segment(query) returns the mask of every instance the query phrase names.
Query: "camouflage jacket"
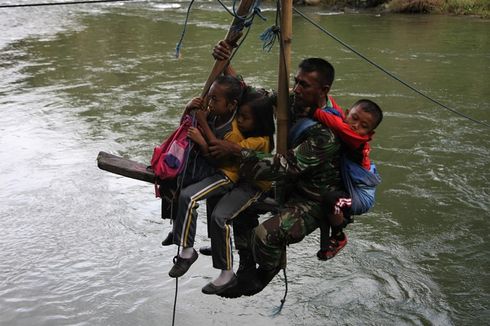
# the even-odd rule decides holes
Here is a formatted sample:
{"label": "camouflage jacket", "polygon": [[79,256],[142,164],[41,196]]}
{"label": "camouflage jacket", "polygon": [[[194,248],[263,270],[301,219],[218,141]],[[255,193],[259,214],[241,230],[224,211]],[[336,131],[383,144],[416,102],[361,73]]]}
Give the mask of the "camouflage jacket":
{"label": "camouflage jacket", "polygon": [[284,193],[296,192],[312,200],[319,201],[324,192],[343,189],[340,173],[340,142],[329,129],[317,123],[302,133],[300,137],[291,147],[285,155],[264,153],[247,150],[242,150],[242,163],[240,169],[241,178],[256,180],[280,181],[286,188]]}

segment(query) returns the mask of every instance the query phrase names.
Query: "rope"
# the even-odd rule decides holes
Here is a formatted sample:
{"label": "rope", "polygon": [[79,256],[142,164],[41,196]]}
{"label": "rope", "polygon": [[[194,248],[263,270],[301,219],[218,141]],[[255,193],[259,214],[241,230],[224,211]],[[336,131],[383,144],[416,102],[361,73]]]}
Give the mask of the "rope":
{"label": "rope", "polygon": [[52,3],[39,3],[23,4],[1,5],[0,4],[0,8],[9,8],[28,7],[47,6],[68,5],[80,4],[101,3],[122,2],[127,2],[132,0],[93,0],[91,1],[68,1]]}
{"label": "rope", "polygon": [[273,316],[276,316],[281,312],[285,302],[288,291],[288,283],[287,279],[286,270],[287,269],[283,268],[283,272],[285,285],[285,292],[283,298],[281,299],[281,303],[279,307],[275,308],[274,309]]}
{"label": "rope", "polygon": [[[187,170],[190,153],[193,148],[194,144],[190,139],[189,142],[189,147],[187,151],[186,156],[184,168],[181,174],[180,182],[177,187],[176,194],[177,194],[183,185],[184,176]],[[176,277],[175,288],[174,300],[172,318],[172,326],[176,325],[175,324],[175,320],[178,292],[178,277]],[[181,247],[179,243],[177,249],[177,253],[172,260],[175,265],[178,255],[179,257]],[[191,117],[192,115],[192,123],[195,128],[197,121],[195,117],[195,112],[192,112]],[[173,218],[173,214],[174,204],[175,200],[172,200],[171,207],[171,215]]]}
{"label": "rope", "polygon": [[232,10],[229,9],[221,0],[217,0],[220,5],[232,16],[237,19],[242,20],[249,20],[252,18],[255,13],[255,8],[258,8],[260,1],[261,0],[255,0],[254,5],[250,7],[249,12],[246,14],[242,16],[238,15],[236,8],[237,0],[233,0],[232,6]]}
{"label": "rope", "polygon": [[[241,39],[239,43],[235,46],[233,51],[228,61],[228,65],[230,63],[246,39],[249,33],[255,17],[255,15],[257,15],[263,19],[265,19],[264,17],[259,14],[260,10],[260,8],[256,7],[253,12],[255,12],[247,22],[243,24],[238,24],[241,26],[239,30],[242,30],[243,28],[247,28],[247,30],[244,35]],[[230,14],[235,16],[236,17],[232,12],[227,9],[230,13]],[[226,65],[221,72],[219,73],[223,73],[224,69],[226,69]],[[217,1],[221,3],[221,2],[222,1],[218,0]],[[257,5],[258,1],[256,1]],[[207,91],[209,92],[209,88]]]}
{"label": "rope", "polygon": [[251,25],[252,21],[253,23],[253,17],[249,26],[244,26],[247,27],[247,30],[245,34],[237,45],[235,49],[229,59],[229,63],[233,59],[236,54],[247,37],[250,31]]}
{"label": "rope", "polygon": [[239,1],[237,0],[233,0],[233,16],[236,18],[241,19],[245,21],[253,20],[254,17],[256,13],[256,7],[257,9],[260,3],[260,0],[256,0],[254,1],[254,5],[250,8],[248,13],[243,16],[238,15],[236,8],[236,6]]}
{"label": "rope", "polygon": [[265,30],[260,36],[260,40],[263,41],[263,50],[269,52],[270,52],[274,44],[276,39],[279,37],[280,28],[276,25],[274,25]]}
{"label": "rope", "polygon": [[278,313],[281,311],[286,300],[286,298],[288,291],[288,284],[286,270],[284,267],[283,272],[285,284],[285,292],[282,300],[281,301],[281,305],[280,305]]}
{"label": "rope", "polygon": [[280,5],[279,1],[276,1],[276,9],[275,24],[272,26],[266,29],[260,36],[260,40],[263,41],[263,50],[265,51],[270,52],[276,40],[276,39],[281,37],[280,32],[279,22],[280,18]]}
{"label": "rope", "polygon": [[[246,27],[248,28],[251,26],[256,15],[258,15],[261,19],[266,20],[266,19],[261,13],[259,6],[261,0],[255,0],[254,5],[250,8],[248,13],[242,16],[238,15],[235,7],[238,1],[239,0],[233,0],[233,6],[231,11],[221,0],[217,0],[226,11],[233,17],[238,20],[237,24],[233,26],[235,32],[238,32],[242,30]],[[189,5],[187,11],[183,30],[179,41],[176,46],[175,58],[181,58],[181,50],[183,41],[187,28],[188,21],[191,8],[195,0],[192,0]],[[243,39],[237,47],[237,49],[243,43]],[[249,29],[244,38],[248,35]],[[230,58],[230,62],[234,54]]]}
{"label": "rope", "polygon": [[176,46],[176,50],[175,57],[179,59],[181,58],[181,54],[180,52],[183,40],[185,34],[187,29],[187,25],[190,13],[191,8],[194,2],[194,0],[192,0],[189,5],[187,11],[185,20],[184,25],[183,31],[182,31],[180,39]]}
{"label": "rope", "polygon": [[217,0],[220,5],[232,16],[234,16],[234,14],[221,0]]}
{"label": "rope", "polygon": [[176,325],[175,324],[176,306],[177,302],[178,290],[178,278],[176,278],[175,287],[174,303],[173,306],[172,322],[172,326]]}
{"label": "rope", "polygon": [[422,92],[417,89],[385,69],[362,54],[334,35],[302,13],[302,12],[295,8],[293,10],[313,25],[323,32],[363,59],[389,76],[423,97],[447,110],[453,113],[469,120],[487,127],[490,127],[490,125],[484,122],[471,117],[447,106]]}

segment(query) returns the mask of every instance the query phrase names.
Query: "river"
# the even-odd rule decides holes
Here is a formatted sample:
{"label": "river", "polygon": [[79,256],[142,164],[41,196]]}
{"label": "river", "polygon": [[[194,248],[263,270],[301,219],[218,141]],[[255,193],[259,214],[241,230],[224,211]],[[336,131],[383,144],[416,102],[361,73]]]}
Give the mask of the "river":
{"label": "river", "polygon": [[[183,29],[188,2],[142,2],[0,9],[0,230],[0,325],[171,325],[176,281],[167,275],[177,248],[159,246],[172,225],[160,218],[160,206],[151,185],[97,169],[96,158],[100,150],[148,163],[153,149],[177,125],[182,108],[189,99],[198,95],[212,66],[211,49],[225,35],[232,18],[215,2],[197,2],[191,12],[180,59],[175,59],[175,48]],[[381,72],[297,15],[293,17],[292,70],[303,56],[323,56],[336,66],[336,78],[331,93],[345,109],[358,98],[372,98],[384,108],[385,118],[374,136],[372,156],[383,178],[375,208],[348,227],[349,244],[330,262],[316,260],[319,232],[288,248],[288,295],[281,313],[275,314],[284,293],[284,280],[278,275],[264,291],[252,297],[230,300],[202,294],[200,288],[216,276],[209,257],[201,256],[187,274],[179,280],[175,325],[477,325],[490,324],[489,273],[490,145],[489,128],[441,108]],[[319,8],[300,8],[313,20],[381,66],[445,105],[477,120],[490,124],[490,62],[489,21],[470,17],[414,15],[338,14]],[[255,18],[251,31],[234,59],[234,65],[248,83],[269,88],[277,87],[278,47],[264,53],[259,35],[275,21],[275,9],[270,2],[261,11],[268,21]],[[206,226],[201,218],[198,227],[197,246],[207,245]],[[25,3],[29,1],[3,0],[2,4]]]}

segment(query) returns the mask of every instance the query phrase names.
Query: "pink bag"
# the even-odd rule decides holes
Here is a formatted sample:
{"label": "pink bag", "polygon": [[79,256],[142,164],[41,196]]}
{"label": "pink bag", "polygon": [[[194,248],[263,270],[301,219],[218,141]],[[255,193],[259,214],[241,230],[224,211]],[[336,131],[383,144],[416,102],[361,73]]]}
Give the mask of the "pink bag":
{"label": "pink bag", "polygon": [[185,165],[186,155],[190,142],[187,136],[188,130],[193,124],[193,119],[187,114],[182,120],[180,126],[159,146],[155,147],[151,161],[151,167],[158,179],[162,180],[174,178],[181,173]]}

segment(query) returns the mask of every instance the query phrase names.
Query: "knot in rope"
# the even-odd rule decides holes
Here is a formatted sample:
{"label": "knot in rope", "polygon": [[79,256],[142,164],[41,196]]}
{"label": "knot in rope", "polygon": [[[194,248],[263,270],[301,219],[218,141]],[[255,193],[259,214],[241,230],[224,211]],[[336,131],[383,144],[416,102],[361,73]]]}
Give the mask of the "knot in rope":
{"label": "knot in rope", "polygon": [[264,21],[268,20],[267,19],[266,17],[262,15],[261,10],[259,7],[259,2],[256,2],[256,6],[254,8],[254,14],[256,15]]}
{"label": "knot in rope", "polygon": [[[260,0],[255,0],[253,5],[249,10],[249,12],[242,16],[238,15],[236,8],[236,6],[239,1],[237,0],[233,0],[232,15],[233,17],[242,19],[246,21],[253,20],[253,18],[257,12],[256,8],[259,8],[260,2]],[[225,7],[228,11],[229,12],[230,12],[226,7]],[[221,3],[221,1],[219,0],[218,1]]]}
{"label": "knot in rope", "polygon": [[236,17],[237,22],[233,25],[229,29],[235,33],[238,33],[242,31],[244,28],[250,26],[251,23],[247,26],[246,25],[248,22],[244,19],[240,17]]}
{"label": "knot in rope", "polygon": [[263,43],[263,47],[262,47],[264,51],[270,52],[277,38],[279,37],[280,29],[277,25],[273,25],[265,30],[260,36],[260,39]]}
{"label": "knot in rope", "polygon": [[237,32],[241,32],[245,27],[248,28],[251,26],[255,17],[256,16],[260,17],[264,22],[268,19],[261,14],[261,10],[259,6],[260,4],[260,0],[256,0],[253,5],[249,11],[249,13],[242,16],[238,15],[235,9],[236,0],[235,0],[233,4],[233,12],[228,11],[238,22],[233,27],[233,31]]}

